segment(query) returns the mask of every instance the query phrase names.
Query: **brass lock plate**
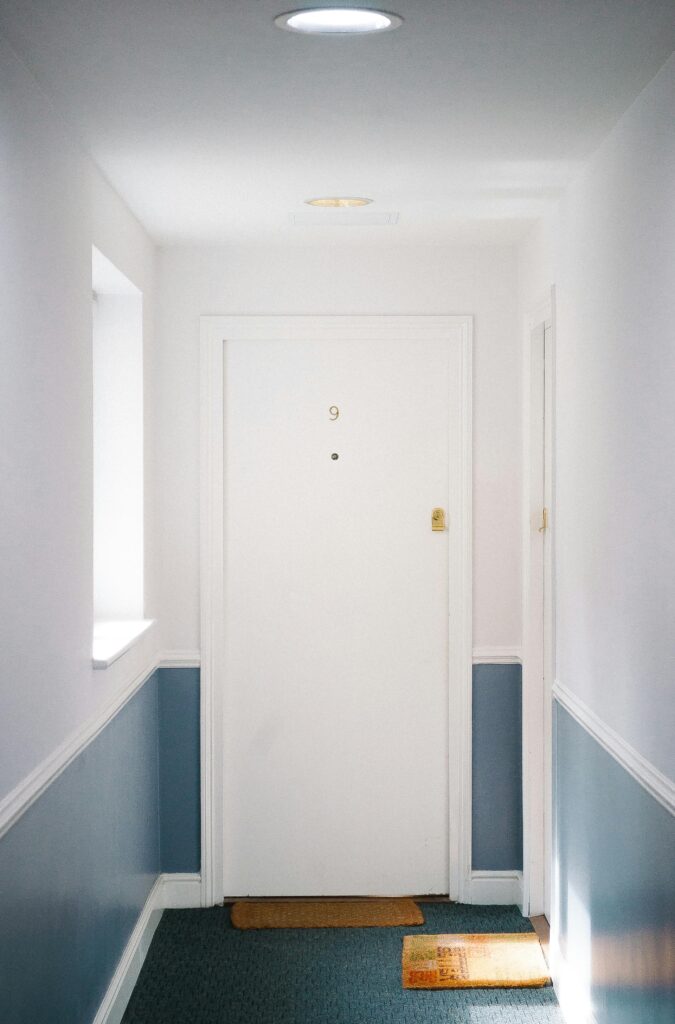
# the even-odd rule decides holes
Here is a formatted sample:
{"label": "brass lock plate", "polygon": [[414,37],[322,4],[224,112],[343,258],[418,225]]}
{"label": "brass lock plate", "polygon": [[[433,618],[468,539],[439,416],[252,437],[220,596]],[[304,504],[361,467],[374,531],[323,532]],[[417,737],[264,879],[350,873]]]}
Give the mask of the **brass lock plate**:
{"label": "brass lock plate", "polygon": [[446,527],[445,511],[442,507],[437,507],[432,510],[431,519],[431,525],[432,531],[444,531]]}

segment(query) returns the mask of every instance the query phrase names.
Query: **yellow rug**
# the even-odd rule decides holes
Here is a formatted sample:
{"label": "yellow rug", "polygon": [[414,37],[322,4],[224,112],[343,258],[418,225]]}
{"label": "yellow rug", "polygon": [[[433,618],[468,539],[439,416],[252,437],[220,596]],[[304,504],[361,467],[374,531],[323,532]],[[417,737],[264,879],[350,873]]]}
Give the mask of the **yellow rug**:
{"label": "yellow rug", "polygon": [[537,935],[533,933],[460,935],[459,934],[406,936],[403,941],[403,988],[408,989],[433,989],[495,987],[542,987],[550,983],[550,976]]}
{"label": "yellow rug", "polygon": [[410,898],[374,898],[354,900],[283,900],[241,901],[234,903],[230,919],[236,929],[302,928],[388,927],[419,925],[424,923],[424,917],[416,903]]}

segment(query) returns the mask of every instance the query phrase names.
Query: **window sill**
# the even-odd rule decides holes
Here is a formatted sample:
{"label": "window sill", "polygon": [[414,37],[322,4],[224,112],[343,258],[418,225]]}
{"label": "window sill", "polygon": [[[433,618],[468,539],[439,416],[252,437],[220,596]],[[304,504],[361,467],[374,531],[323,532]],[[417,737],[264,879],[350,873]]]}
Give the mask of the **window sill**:
{"label": "window sill", "polygon": [[127,621],[102,621],[94,624],[94,629],[92,651],[92,661],[94,669],[105,669],[133,647],[152,625],[155,620],[129,620]]}

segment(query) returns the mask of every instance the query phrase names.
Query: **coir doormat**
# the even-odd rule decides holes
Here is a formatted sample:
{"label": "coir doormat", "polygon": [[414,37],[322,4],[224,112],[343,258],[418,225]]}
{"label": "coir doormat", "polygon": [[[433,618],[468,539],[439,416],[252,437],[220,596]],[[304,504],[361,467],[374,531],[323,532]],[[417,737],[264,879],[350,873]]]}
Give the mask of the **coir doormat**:
{"label": "coir doormat", "polygon": [[403,941],[403,987],[407,989],[439,989],[493,987],[542,987],[550,983],[550,976],[538,938],[535,933],[516,933],[512,934],[459,934],[406,936]]}
{"label": "coir doormat", "polygon": [[237,902],[232,906],[231,920],[234,927],[240,929],[380,927],[396,927],[424,924],[424,917],[418,905],[410,898],[373,898],[354,900],[250,900]]}

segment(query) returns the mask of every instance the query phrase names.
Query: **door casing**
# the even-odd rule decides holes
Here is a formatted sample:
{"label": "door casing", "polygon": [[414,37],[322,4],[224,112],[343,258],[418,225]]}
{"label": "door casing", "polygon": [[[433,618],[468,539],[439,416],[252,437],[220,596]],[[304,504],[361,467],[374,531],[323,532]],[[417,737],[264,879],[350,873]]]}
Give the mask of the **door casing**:
{"label": "door casing", "polygon": [[[554,478],[555,380],[555,291],[552,287],[542,301],[525,316],[523,339],[523,657],[523,914],[533,916],[549,913],[551,874],[552,767],[552,688],[554,676],[554,575],[555,499]],[[532,435],[544,439],[544,478],[543,505],[548,509],[548,526],[541,540],[541,550],[535,551],[537,526],[534,522],[534,497],[531,491],[531,467],[533,459],[538,457],[532,449]],[[544,343],[543,411],[533,409],[531,377],[532,338],[534,330],[540,330]]]}
{"label": "door casing", "polygon": [[242,341],[264,338],[312,338],[320,334],[365,341],[374,338],[442,338],[459,347],[461,358],[461,407],[457,412],[457,442],[450,445],[450,479],[457,481],[457,498],[449,528],[449,696],[448,717],[449,743],[449,898],[471,902],[471,716],[472,646],[472,316],[244,316],[204,316],[200,318],[201,355],[200,410],[201,415],[200,482],[201,649],[201,885],[203,906],[211,906],[223,898],[223,759],[220,753],[223,741],[222,694],[226,682],[223,677],[224,570],[223,555],[224,506],[223,383],[224,347],[228,339]]}

